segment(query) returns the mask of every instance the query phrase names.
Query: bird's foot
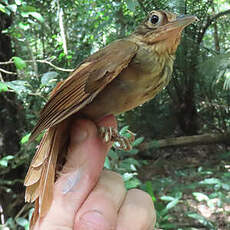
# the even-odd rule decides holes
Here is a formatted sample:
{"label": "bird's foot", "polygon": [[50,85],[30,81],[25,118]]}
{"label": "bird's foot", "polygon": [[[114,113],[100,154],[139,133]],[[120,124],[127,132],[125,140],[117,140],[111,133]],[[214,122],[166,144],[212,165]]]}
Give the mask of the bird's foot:
{"label": "bird's foot", "polygon": [[135,134],[128,130],[127,131],[130,137],[126,137],[122,136],[118,133],[117,129],[112,127],[99,127],[99,134],[102,138],[105,143],[111,142],[115,142],[115,143],[114,147],[118,149],[127,151],[132,149],[132,145],[131,144],[135,139]]}

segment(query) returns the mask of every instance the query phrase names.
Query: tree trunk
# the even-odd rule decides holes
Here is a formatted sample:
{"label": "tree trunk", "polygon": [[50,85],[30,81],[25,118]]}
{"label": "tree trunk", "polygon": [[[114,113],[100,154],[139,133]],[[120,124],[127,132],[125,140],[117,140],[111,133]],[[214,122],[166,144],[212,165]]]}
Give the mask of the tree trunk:
{"label": "tree trunk", "polygon": [[[20,104],[13,93],[2,92],[0,95],[0,106],[1,104],[0,114],[0,159],[3,155],[14,154],[19,151],[20,147],[19,142],[19,138],[21,119],[22,109],[20,108]],[[12,22],[11,17],[5,14],[0,12],[0,62],[8,61],[13,55],[12,53],[11,40],[8,35],[2,33],[2,30],[6,29],[10,26]],[[16,80],[17,76],[15,75],[9,75],[1,72],[2,79],[5,81],[9,81]],[[4,69],[10,71],[15,71],[14,65],[10,64],[8,65],[4,65]]]}

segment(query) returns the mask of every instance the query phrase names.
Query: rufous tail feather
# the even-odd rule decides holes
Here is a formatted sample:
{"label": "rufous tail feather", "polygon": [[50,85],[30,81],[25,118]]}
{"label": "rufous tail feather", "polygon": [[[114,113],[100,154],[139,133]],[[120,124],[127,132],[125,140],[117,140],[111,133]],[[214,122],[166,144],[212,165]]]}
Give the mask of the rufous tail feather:
{"label": "rufous tail feather", "polygon": [[33,158],[29,169],[26,176],[24,184],[26,186],[25,201],[28,202],[35,202],[35,209],[32,217],[31,224],[31,229],[32,229],[38,218],[45,216],[49,209],[52,203],[53,197],[53,188],[55,180],[57,159],[67,148],[66,148],[68,140],[67,134],[68,124],[68,120],[66,120],[55,126],[48,129],[44,135],[40,144]]}

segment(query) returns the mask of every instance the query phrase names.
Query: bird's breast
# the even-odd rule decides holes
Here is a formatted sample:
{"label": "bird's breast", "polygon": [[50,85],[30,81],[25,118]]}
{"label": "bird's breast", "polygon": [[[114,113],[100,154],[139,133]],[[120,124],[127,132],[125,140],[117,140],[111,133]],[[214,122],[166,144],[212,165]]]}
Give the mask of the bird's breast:
{"label": "bird's breast", "polygon": [[122,71],[118,76],[99,93],[93,101],[82,110],[82,113],[90,118],[95,120],[110,114],[116,115],[132,109],[142,104],[151,99],[158,93],[167,85],[172,72],[173,59],[169,59],[155,55],[148,50],[140,49],[127,68]]}

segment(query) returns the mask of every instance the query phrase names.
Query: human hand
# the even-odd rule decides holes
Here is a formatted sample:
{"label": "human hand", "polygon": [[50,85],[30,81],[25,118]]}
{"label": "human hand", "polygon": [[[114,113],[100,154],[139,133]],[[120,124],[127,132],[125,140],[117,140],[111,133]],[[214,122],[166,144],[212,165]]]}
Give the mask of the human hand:
{"label": "human hand", "polygon": [[[153,230],[155,222],[155,212],[151,197],[146,193],[137,189],[126,191],[123,181],[120,175],[111,171],[106,170],[102,171],[105,157],[112,144],[105,144],[97,134],[97,129],[94,123],[88,120],[77,120],[73,125],[71,132],[71,139],[69,147],[67,161],[54,187],[54,199],[48,214],[43,218],[39,219],[35,226],[34,230],[39,230],[43,229],[50,230]],[[109,126],[116,127],[116,122],[114,116],[109,116],[97,124],[100,126]]]}

